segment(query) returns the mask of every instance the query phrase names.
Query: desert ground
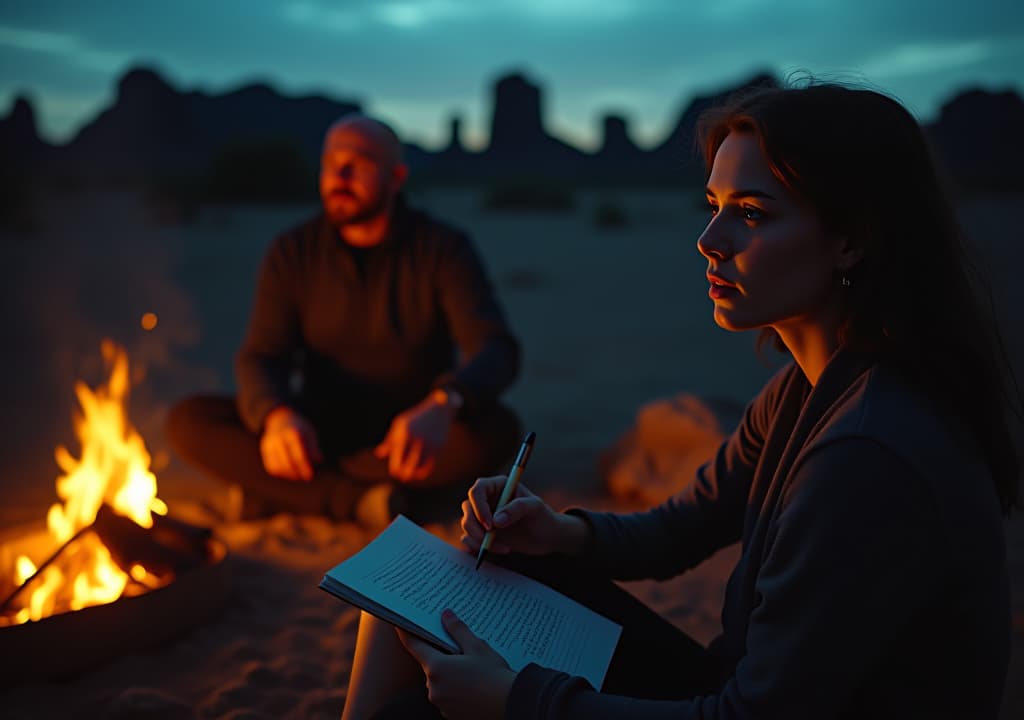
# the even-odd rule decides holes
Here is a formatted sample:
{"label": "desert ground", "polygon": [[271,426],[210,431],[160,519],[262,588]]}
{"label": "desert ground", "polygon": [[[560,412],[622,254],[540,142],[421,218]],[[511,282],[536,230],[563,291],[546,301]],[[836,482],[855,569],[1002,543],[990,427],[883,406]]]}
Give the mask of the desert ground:
{"label": "desert ground", "polygon": [[[232,518],[228,492],[184,465],[168,451],[161,426],[169,405],[189,392],[232,390],[231,362],[246,320],[257,264],[272,237],[316,209],[306,206],[185,208],[130,192],[75,191],[36,198],[30,226],[0,229],[0,246],[10,269],[2,290],[9,334],[2,353],[4,377],[0,536],[8,539],[42,527],[48,505],[56,501],[54,447],[74,448],[75,381],[94,386],[104,380],[99,343],[109,337],[126,348],[134,371],[130,415],[151,453],[160,491],[173,516],[211,528],[226,546],[230,591],[219,613],[155,648],[129,653],[62,680],[37,678],[0,690],[5,718],[337,718],[344,702],[357,621],[357,611],[315,587],[324,571],[357,550],[372,534],[352,524],[286,515],[246,523]],[[522,375],[504,397],[538,438],[525,483],[559,506],[579,503],[612,508],[633,506],[611,491],[616,459],[646,439],[655,464],[672,472],[673,484],[693,470],[781,360],[776,356],[757,357],[752,335],[727,333],[713,324],[696,240],[706,217],[697,190],[608,189],[576,192],[567,211],[488,211],[477,189],[414,189],[410,200],[469,232],[476,241],[524,349]],[[970,257],[988,267],[1006,341],[1020,377],[1024,377],[1024,289],[1015,276],[1024,258],[1017,214],[1024,198],[1018,195],[978,195],[961,200],[961,218],[978,246]],[[730,547],[696,570],[667,583],[631,583],[632,590],[704,643],[717,632],[719,601],[736,549]],[[1014,652],[1002,717],[1024,714],[1024,522],[1018,514],[1006,523],[1014,596]],[[663,429],[663,437],[637,420],[643,407],[673,397],[691,411]],[[155,328],[144,331],[139,318],[148,311],[160,318]],[[451,523],[433,529],[454,542],[458,532]],[[646,488],[649,498],[672,491],[671,484]],[[621,224],[599,223],[612,207]]]}

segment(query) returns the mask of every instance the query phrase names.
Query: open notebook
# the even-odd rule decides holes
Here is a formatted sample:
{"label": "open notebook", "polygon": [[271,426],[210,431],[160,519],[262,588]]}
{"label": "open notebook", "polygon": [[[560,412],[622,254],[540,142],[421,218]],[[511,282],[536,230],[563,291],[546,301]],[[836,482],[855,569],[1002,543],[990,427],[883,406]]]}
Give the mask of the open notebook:
{"label": "open notebook", "polygon": [[516,671],[531,662],[584,678],[596,689],[600,690],[622,627],[535,580],[488,562],[475,571],[475,558],[466,551],[452,546],[399,514],[392,524],[361,550],[325,573],[319,587],[334,595],[451,653],[460,650],[440,622],[443,609],[451,608],[475,634],[485,640]]}

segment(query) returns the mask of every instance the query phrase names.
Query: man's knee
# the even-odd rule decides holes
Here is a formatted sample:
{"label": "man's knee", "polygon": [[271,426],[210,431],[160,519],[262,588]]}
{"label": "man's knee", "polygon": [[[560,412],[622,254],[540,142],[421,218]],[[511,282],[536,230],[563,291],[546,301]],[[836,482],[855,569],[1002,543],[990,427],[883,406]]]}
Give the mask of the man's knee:
{"label": "man's knee", "polygon": [[225,422],[234,411],[234,400],[228,397],[214,396],[189,396],[179,401],[169,410],[164,424],[165,434],[170,445],[178,453],[187,457],[192,455],[196,447],[203,444],[208,431],[213,425]]}

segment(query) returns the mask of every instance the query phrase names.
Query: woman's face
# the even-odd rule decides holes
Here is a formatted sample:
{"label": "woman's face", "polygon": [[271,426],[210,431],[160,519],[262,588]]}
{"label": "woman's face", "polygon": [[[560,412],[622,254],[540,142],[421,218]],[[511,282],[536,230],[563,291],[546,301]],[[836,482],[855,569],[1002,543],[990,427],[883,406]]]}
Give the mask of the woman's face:
{"label": "woman's face", "polygon": [[730,330],[745,330],[771,326],[783,333],[828,322],[837,297],[837,271],[842,243],[827,236],[814,212],[794,195],[773,173],[754,134],[732,132],[726,138],[715,155],[707,187],[707,197],[712,217],[698,241],[698,249],[708,260],[709,295],[714,303],[714,317],[717,325]]}

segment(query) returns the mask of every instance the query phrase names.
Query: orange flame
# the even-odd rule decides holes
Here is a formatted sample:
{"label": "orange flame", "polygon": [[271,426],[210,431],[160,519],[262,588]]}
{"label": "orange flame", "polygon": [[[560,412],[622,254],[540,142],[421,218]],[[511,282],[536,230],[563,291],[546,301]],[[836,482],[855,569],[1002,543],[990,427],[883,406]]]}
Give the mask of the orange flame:
{"label": "orange flame", "polygon": [[[74,386],[82,414],[75,417],[74,427],[81,446],[81,457],[76,460],[64,446],[56,447],[55,458],[64,474],[56,480],[57,495],[63,500],[51,506],[47,518],[49,534],[58,547],[95,520],[99,508],[105,502],[117,513],[129,517],[142,527],[152,527],[152,513],[166,514],[168,508],[157,496],[156,478],[150,470],[150,456],[141,437],[126,418],[126,404],[130,383],[128,360],[124,350],[111,341],[105,339],[100,347],[110,372],[107,384],[93,391],[81,380]],[[62,562],[47,566],[21,595],[27,596],[14,619],[15,623],[39,620],[54,613],[112,602],[121,596],[129,582],[129,576],[114,563],[108,550],[94,533],[85,533],[62,556]],[[28,556],[21,555],[15,560],[14,585],[20,585],[37,570]],[[148,584],[145,570],[138,565],[131,570],[136,581]]]}

